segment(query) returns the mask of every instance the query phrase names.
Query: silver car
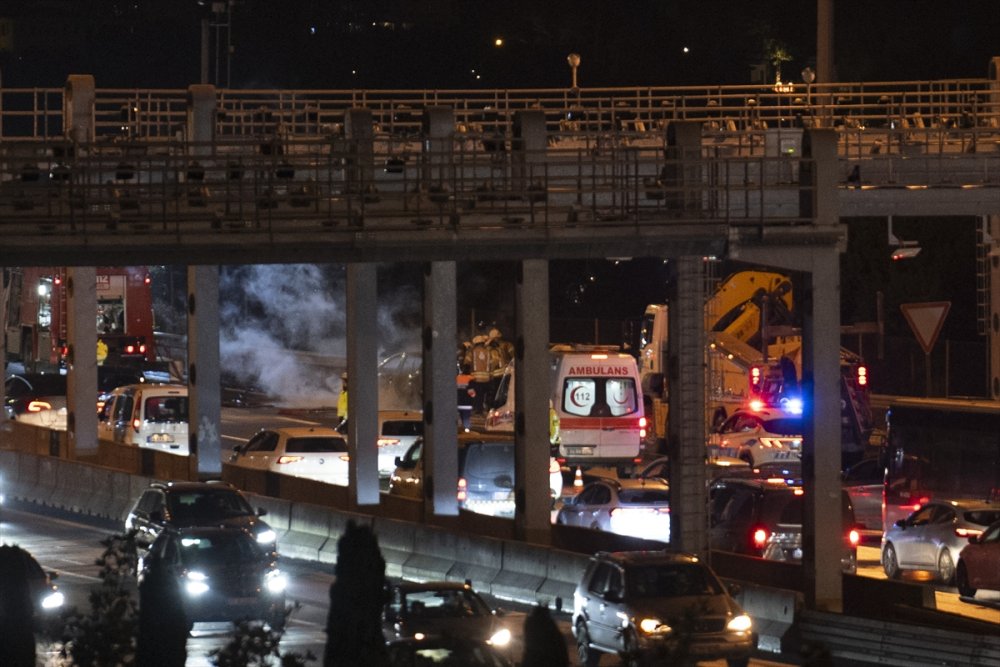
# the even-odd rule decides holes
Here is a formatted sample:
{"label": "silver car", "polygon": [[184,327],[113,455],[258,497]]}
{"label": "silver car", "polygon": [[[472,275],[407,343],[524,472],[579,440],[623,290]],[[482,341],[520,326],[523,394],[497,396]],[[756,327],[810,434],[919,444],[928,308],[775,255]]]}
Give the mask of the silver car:
{"label": "silver car", "polygon": [[951,584],[954,580],[960,552],[969,542],[969,537],[979,535],[993,522],[1000,520],[1000,504],[974,500],[946,500],[936,499],[928,502],[907,517],[886,528],[882,541],[881,560],[886,576],[891,579],[899,577],[903,571],[931,571],[942,583]]}
{"label": "silver car", "polygon": [[660,479],[621,479],[599,478],[587,483],[579,493],[566,501],[557,514],[556,523],[587,528],[665,542],[670,542],[669,486]]}

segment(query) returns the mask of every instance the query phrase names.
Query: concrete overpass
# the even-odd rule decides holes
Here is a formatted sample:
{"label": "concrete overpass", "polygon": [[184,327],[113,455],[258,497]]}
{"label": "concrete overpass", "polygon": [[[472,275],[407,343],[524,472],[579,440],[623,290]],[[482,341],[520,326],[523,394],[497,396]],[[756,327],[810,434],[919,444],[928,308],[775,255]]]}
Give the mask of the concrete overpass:
{"label": "concrete overpass", "polygon": [[[424,262],[424,409],[428,432],[429,512],[453,516],[457,459],[454,429],[455,262],[465,260],[517,261],[515,337],[525,377],[547,378],[548,259],[654,256],[672,260],[672,350],[671,441],[675,545],[694,552],[707,551],[703,495],[703,256],[727,256],[804,272],[812,308],[806,313],[804,375],[814,408],[803,456],[809,502],[805,564],[807,601],[816,609],[837,609],[842,595],[836,555],[841,529],[822,509],[839,491],[838,257],[847,234],[841,220],[852,215],[941,214],[983,216],[986,235],[1000,239],[1000,128],[996,80],[810,88],[802,99],[794,88],[610,91],[549,95],[545,91],[423,92],[226,91],[198,85],[183,91],[99,91],[90,77],[73,76],[62,91],[32,91],[29,105],[12,90],[0,94],[3,135],[0,145],[0,264],[72,266],[70,405],[92,405],[97,363],[84,351],[95,350],[93,265],[175,263],[189,265],[189,372],[195,445],[202,474],[218,474],[218,263],[347,262],[352,441],[376,441],[375,261]],[[548,542],[547,449],[524,445],[547,440],[547,386],[541,380],[519,389],[517,537],[532,542]],[[352,506],[379,503],[374,450],[352,456]],[[70,450],[85,458],[97,450],[93,410],[71,410]]]}

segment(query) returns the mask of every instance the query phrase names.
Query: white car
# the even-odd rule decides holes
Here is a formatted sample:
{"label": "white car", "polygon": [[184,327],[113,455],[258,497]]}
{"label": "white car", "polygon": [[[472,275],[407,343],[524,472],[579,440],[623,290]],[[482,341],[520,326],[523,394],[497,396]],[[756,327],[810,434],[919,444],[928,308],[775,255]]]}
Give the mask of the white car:
{"label": "white car", "polygon": [[626,479],[596,478],[584,486],[577,496],[566,500],[556,517],[556,523],[604,531],[622,535],[639,537],[666,542],[670,541],[669,487],[660,479]]}
{"label": "white car", "polygon": [[189,455],[189,399],[187,385],[147,383],[126,385],[116,388],[106,400],[99,413],[98,434],[99,438],[123,444],[153,449],[184,456]]}
{"label": "white car", "polygon": [[348,485],[349,471],[349,453],[347,439],[333,428],[325,427],[289,427],[285,428],[263,429],[250,438],[245,444],[235,446],[229,462],[234,465],[255,470],[264,470],[344,486]]}
{"label": "white car", "polygon": [[[378,412],[378,473],[380,478],[388,479],[396,469],[396,459],[405,455],[408,450],[423,434],[423,420],[422,411],[398,410],[384,410]],[[348,420],[344,419],[335,429],[345,437],[349,437],[348,426]]]}
{"label": "white car", "polygon": [[710,436],[709,446],[720,456],[735,456],[753,466],[772,461],[787,461],[796,462],[801,460],[803,423],[800,411],[769,407],[756,408],[740,408],[724,421],[717,431]]}

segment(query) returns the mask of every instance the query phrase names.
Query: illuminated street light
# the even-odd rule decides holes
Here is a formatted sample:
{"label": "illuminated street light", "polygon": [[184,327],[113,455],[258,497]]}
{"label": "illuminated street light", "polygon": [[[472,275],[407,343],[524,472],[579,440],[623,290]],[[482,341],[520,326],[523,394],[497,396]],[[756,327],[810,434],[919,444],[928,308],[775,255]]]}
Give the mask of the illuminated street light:
{"label": "illuminated street light", "polygon": [[572,76],[572,81],[571,90],[574,92],[579,92],[579,89],[577,81],[577,70],[581,62],[581,58],[577,53],[572,53],[567,56],[567,62],[571,68]]}

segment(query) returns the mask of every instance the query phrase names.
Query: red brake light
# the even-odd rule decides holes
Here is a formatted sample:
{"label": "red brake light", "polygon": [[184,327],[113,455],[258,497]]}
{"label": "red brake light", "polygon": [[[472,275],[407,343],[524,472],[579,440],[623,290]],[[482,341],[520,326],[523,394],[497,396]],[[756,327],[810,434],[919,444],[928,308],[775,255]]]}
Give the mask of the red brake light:
{"label": "red brake light", "polygon": [[149,275],[145,275],[144,278],[144,284],[147,285],[151,284],[151,278]]}
{"label": "red brake light", "polygon": [[277,458],[276,464],[284,464],[297,462],[302,461],[304,457],[300,456],[283,455]]}
{"label": "red brake light", "polygon": [[467,482],[465,478],[459,478],[458,481],[457,498],[458,502],[464,502],[467,498]]}
{"label": "red brake light", "polygon": [[856,529],[851,529],[848,533],[848,539],[849,543],[852,547],[856,547],[860,544],[861,538],[859,531]]}
{"label": "red brake light", "polygon": [[141,425],[141,421],[138,419],[134,419],[132,423],[133,428],[137,433],[139,430]]}
{"label": "red brake light", "polygon": [[750,370],[750,383],[753,388],[759,388],[761,381],[761,368],[757,366],[753,366]]}
{"label": "red brake light", "polygon": [[749,406],[752,411],[757,412],[761,410],[765,407],[765,403],[762,400],[756,399],[750,401]]}
{"label": "red brake light", "polygon": [[126,345],[125,350],[127,354],[134,354],[135,352],[135,346],[131,344],[127,344],[129,345]]}
{"label": "red brake light", "polygon": [[767,544],[769,535],[765,528],[756,528],[752,534],[752,539],[754,547],[758,549],[763,549]]}

